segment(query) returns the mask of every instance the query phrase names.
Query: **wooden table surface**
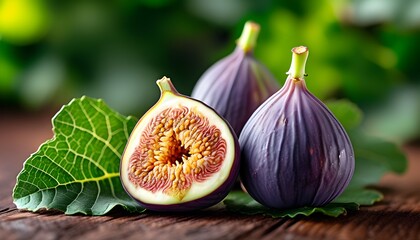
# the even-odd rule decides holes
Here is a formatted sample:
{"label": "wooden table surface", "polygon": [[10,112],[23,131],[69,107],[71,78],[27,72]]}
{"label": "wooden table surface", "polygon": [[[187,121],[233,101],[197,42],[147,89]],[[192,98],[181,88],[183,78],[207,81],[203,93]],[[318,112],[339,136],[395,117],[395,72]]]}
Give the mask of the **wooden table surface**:
{"label": "wooden table surface", "polygon": [[50,120],[53,114],[26,114],[9,112],[0,114],[0,225],[0,239],[139,239],[280,239],[416,239],[420,239],[420,146],[405,146],[404,151],[408,154],[409,162],[409,170],[404,176],[387,175],[376,187],[385,193],[385,199],[381,202],[369,207],[362,207],[359,211],[337,218],[326,217],[321,215],[306,217],[276,219],[260,216],[247,216],[227,212],[223,210],[203,211],[192,214],[149,214],[131,215],[120,209],[116,209],[106,216],[68,216],[55,212],[35,213],[17,210],[12,202],[11,194],[17,174],[21,169],[24,161],[39,145],[52,136]]}

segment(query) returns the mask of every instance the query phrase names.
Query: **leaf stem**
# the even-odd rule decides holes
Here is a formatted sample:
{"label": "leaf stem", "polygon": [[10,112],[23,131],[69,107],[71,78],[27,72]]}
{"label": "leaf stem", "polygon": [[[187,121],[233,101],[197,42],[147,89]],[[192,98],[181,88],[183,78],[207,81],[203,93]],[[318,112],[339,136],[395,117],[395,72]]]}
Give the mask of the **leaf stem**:
{"label": "leaf stem", "polygon": [[251,21],[247,21],[244,26],[243,30],[240,37],[237,41],[237,45],[242,48],[244,52],[249,52],[253,51],[254,48],[259,34],[260,29],[260,25],[256,23]]}
{"label": "leaf stem", "polygon": [[291,77],[295,79],[303,79],[305,75],[305,67],[309,52],[308,48],[305,46],[300,46],[292,49],[292,60],[290,68],[287,74]]}

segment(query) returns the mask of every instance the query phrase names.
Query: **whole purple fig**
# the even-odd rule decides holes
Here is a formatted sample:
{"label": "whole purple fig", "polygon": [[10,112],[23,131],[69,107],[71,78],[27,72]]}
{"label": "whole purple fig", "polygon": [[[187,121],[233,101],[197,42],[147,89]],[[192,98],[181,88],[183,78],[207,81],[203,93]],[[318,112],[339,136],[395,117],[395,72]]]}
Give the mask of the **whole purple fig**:
{"label": "whole purple fig", "polygon": [[308,47],[301,46],[292,49],[293,54],[292,62],[285,85],[258,108],[250,118],[244,127],[239,139],[242,157],[240,177],[244,187],[253,198],[267,207],[281,209],[309,206],[321,206],[330,202],[340,194],[346,187],[351,179],[354,169],[354,155],[351,143],[343,127],[322,102],[309,92],[305,84],[305,66],[308,55]]}
{"label": "whole purple fig", "polygon": [[240,133],[245,123],[258,106],[274,93],[280,88],[277,82],[269,71],[259,62],[253,57],[253,51],[259,31],[260,26],[253,22],[247,22],[245,25],[234,52],[217,62],[206,71],[201,77],[194,88],[191,96],[196,99],[200,100],[212,107],[230,123],[237,135]]}

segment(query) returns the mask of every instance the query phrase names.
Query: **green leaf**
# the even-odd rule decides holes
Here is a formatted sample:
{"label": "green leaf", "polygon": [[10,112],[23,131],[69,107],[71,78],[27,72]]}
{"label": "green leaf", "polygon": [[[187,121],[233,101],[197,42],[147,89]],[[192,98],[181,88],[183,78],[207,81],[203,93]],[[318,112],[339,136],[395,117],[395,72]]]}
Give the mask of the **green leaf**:
{"label": "green leaf", "polygon": [[254,200],[246,193],[238,191],[235,191],[230,193],[224,201],[226,208],[230,211],[237,212],[243,214],[250,215],[254,215],[261,214],[266,216],[270,216],[274,218],[288,217],[293,218],[299,215],[309,216],[315,213],[320,213],[329,216],[333,217],[337,217],[341,215],[346,215],[348,211],[353,211],[358,210],[359,206],[357,203],[331,203],[326,205],[322,207],[303,207],[294,209],[290,209],[282,210],[272,209],[265,207]]}
{"label": "green leaf", "polygon": [[408,85],[410,86],[395,88],[393,93],[378,106],[373,109],[366,114],[366,120],[363,124],[362,127],[364,131],[371,134],[385,139],[389,139],[395,142],[402,144],[418,137],[420,137],[420,93],[420,85]]}
{"label": "green leaf", "polygon": [[357,107],[357,105],[347,100],[343,99],[341,100],[330,101],[326,102],[327,107],[332,111],[335,116],[347,131],[356,127],[360,125],[362,118],[363,115],[361,110]]}
{"label": "green leaf", "polygon": [[407,161],[405,156],[401,149],[400,149],[394,144],[375,137],[367,136],[359,131],[349,133],[354,148],[356,164],[354,174],[348,188],[359,188],[376,183],[380,180],[383,175],[388,172],[392,172],[400,174],[404,173],[407,168]]}
{"label": "green leaf", "polygon": [[13,192],[13,199],[16,206],[20,209],[35,211],[41,209],[54,209],[62,211],[67,214],[73,214],[80,213],[84,214],[101,215],[105,214],[118,205],[131,212],[142,212],[143,210],[127,195],[122,186],[119,177],[119,166],[120,158],[130,133],[137,121],[132,117],[125,117],[112,110],[101,100],[83,97],[79,99],[74,99],[60,110],[53,119],[54,138],[41,145],[38,151],[29,157],[24,164],[24,168],[17,177],[17,182]]}
{"label": "green leaf", "polygon": [[333,201],[335,203],[349,203],[353,202],[358,204],[367,206],[368,205],[372,205],[376,202],[381,201],[383,198],[383,194],[378,191],[369,189],[357,188],[347,188],[342,194]]}

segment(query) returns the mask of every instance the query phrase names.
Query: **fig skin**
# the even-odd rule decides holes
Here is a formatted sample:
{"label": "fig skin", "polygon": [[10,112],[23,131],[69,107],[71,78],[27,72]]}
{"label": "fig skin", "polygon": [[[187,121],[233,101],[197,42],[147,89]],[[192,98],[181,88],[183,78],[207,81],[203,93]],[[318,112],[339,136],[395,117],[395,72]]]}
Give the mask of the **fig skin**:
{"label": "fig skin", "polygon": [[240,177],[243,185],[247,191],[256,201],[270,208],[283,209],[311,206],[313,207],[322,206],[330,202],[344,191],[350,181],[354,171],[354,155],[351,143],[343,127],[323,103],[310,93],[305,84],[304,73],[308,50],[305,46],[292,49],[293,55],[292,65],[288,77],[284,86],[257,109],[246,124],[239,138],[241,149],[241,164]]}
{"label": "fig skin", "polygon": [[[157,81],[161,91],[161,97],[157,103],[141,118],[132,132],[129,139],[121,159],[120,172],[120,176],[122,184],[126,192],[136,201],[142,206],[149,210],[161,212],[174,212],[191,211],[210,207],[218,203],[224,199],[232,188],[239,174],[239,169],[240,151],[237,137],[229,124],[223,118],[218,115],[216,111],[200,101],[191,98],[178,93],[172,84],[169,78],[165,77]],[[216,185],[209,186],[202,183],[197,192],[201,191],[201,195],[192,190],[188,192],[189,196],[182,199],[177,199],[168,195],[167,199],[162,200],[162,192],[159,196],[154,193],[133,184],[128,177],[129,169],[128,171],[129,162],[142,135],[142,132],[156,113],[154,111],[160,112],[164,109],[175,106],[181,106],[181,105],[198,110],[209,119],[210,123],[216,125],[220,132],[221,137],[227,142],[225,159],[224,159],[221,167],[229,168],[231,169],[220,169],[214,174],[219,174],[215,182]],[[207,132],[204,132],[202,138],[206,137]],[[178,160],[182,163],[182,158]]]}
{"label": "fig skin", "polygon": [[235,49],[231,54],[220,60],[210,67],[200,78],[194,88],[191,96],[204,102],[213,108],[230,123],[238,136],[246,122],[257,107],[278,90],[281,88],[278,83],[266,67],[254,58],[253,51],[260,28],[258,24],[249,21],[245,24],[244,29]]}

